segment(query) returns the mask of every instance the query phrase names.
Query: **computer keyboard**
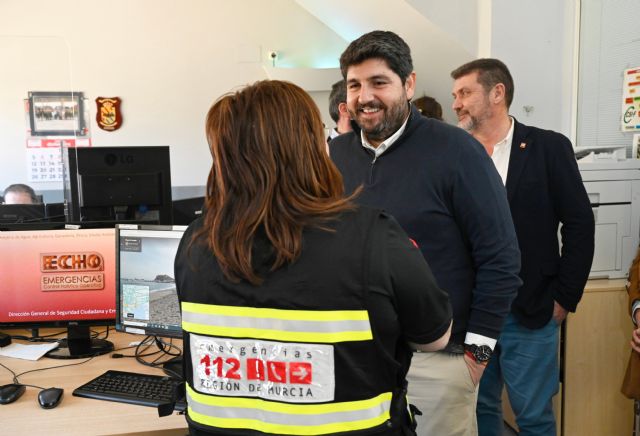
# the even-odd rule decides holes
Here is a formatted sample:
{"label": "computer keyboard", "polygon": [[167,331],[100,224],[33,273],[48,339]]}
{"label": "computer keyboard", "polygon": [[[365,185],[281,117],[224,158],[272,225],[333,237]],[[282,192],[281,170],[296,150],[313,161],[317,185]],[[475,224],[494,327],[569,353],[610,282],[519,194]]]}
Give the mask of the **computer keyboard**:
{"label": "computer keyboard", "polygon": [[[154,407],[164,404],[170,403],[179,385],[183,382],[167,376],[153,375],[110,370],[72,391],[74,396],[105,400]],[[179,398],[176,403],[175,410],[184,412],[186,405],[184,398]]]}

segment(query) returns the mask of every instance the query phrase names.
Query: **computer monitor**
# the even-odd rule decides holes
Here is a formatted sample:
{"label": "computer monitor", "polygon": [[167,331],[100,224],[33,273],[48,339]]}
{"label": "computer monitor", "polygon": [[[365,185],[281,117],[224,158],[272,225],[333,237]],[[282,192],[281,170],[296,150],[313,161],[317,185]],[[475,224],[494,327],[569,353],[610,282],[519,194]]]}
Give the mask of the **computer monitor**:
{"label": "computer monitor", "polygon": [[12,328],[31,329],[36,337],[38,328],[55,327],[66,327],[68,337],[48,357],[77,358],[107,353],[113,349],[111,342],[90,337],[89,326],[104,326],[115,325],[115,229],[63,229],[57,230],[0,231],[0,264],[3,272],[0,278],[0,329]]}
{"label": "computer monitor", "polygon": [[45,220],[45,204],[0,204],[0,222],[5,223],[36,222]]}
{"label": "computer monitor", "polygon": [[202,215],[203,211],[205,197],[201,196],[202,197],[196,197],[177,200],[173,200],[173,224],[178,225],[188,225],[193,221]]}
{"label": "computer monitor", "polygon": [[174,275],[174,260],[180,240],[186,228],[184,226],[133,225],[116,225],[116,330],[129,333],[178,338],[182,337],[180,306],[178,300]]}
{"label": "computer monitor", "polygon": [[172,221],[170,155],[168,146],[155,146],[139,147],[124,146],[120,147],[89,147],[67,148],[63,154],[65,195],[67,203],[67,221],[139,221],[170,225]]}
{"label": "computer monitor", "polygon": [[40,230],[61,230],[67,228],[67,224],[68,225],[72,226],[68,228],[76,229],[81,227],[80,226],[71,224],[63,222],[36,221],[32,222],[4,223],[0,222],[0,232],[7,231],[17,231]]}
{"label": "computer monitor", "polygon": [[62,202],[58,203],[49,203],[45,204],[45,210],[46,220],[49,222],[65,222],[66,220],[65,207],[65,203]]}
{"label": "computer monitor", "polygon": [[[182,338],[181,315],[174,275],[174,261],[180,240],[187,226],[170,226],[117,224],[116,232],[116,330],[129,333],[174,338]],[[182,358],[174,358],[163,363],[163,368],[168,375],[175,376],[182,374]]]}

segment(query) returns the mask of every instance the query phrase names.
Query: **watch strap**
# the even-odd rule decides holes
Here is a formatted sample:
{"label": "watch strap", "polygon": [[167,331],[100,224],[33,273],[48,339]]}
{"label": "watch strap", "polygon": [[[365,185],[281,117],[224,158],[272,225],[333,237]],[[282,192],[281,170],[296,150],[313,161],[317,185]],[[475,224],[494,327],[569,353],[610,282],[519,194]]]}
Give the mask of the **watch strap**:
{"label": "watch strap", "polygon": [[491,357],[493,350],[489,346],[485,345],[467,344],[465,342],[464,346],[465,354],[467,354],[470,358],[474,359],[476,363],[486,366]]}
{"label": "watch strap", "polygon": [[484,361],[479,361],[473,353],[469,349],[465,349],[465,350],[464,354],[468,356],[470,358],[475,362],[483,366],[487,366],[488,364],[488,360]]}

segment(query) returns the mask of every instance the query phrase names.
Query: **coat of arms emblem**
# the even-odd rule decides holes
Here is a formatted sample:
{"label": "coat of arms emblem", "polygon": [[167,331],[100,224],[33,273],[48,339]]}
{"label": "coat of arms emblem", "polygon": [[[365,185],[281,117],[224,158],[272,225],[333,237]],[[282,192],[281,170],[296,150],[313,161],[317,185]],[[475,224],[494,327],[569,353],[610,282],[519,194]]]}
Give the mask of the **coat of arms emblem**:
{"label": "coat of arms emblem", "polygon": [[121,127],[122,123],[122,118],[120,108],[121,99],[118,97],[96,97],[97,109],[96,120],[100,128],[107,131],[114,131]]}

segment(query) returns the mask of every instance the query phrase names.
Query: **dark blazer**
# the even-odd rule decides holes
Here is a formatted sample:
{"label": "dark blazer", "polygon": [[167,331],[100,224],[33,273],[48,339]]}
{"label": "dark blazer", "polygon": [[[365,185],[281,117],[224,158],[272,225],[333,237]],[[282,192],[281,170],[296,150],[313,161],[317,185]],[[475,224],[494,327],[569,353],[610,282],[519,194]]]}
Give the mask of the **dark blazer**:
{"label": "dark blazer", "polygon": [[[522,325],[533,329],[542,327],[549,321],[553,313],[554,300],[566,309],[573,312],[581,298],[591,266],[594,250],[594,217],[587,194],[581,179],[571,143],[566,137],[556,132],[526,126],[514,120],[515,124],[506,184],[508,199],[521,253],[521,278],[523,282],[511,310]],[[558,227],[561,222],[562,242],[561,253],[558,241]]]}

